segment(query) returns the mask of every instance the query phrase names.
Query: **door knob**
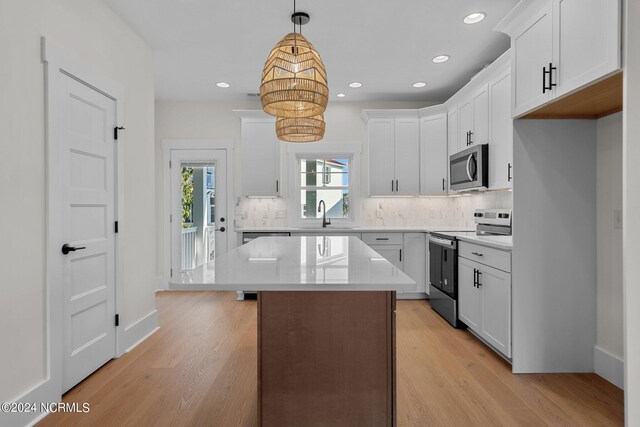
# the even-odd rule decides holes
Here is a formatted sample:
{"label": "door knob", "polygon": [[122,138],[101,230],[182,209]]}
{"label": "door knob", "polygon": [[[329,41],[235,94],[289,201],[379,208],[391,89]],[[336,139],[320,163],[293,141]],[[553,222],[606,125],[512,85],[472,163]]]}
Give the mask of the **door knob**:
{"label": "door knob", "polygon": [[221,222],[225,222],[225,218],[223,217],[222,217],[218,220]]}
{"label": "door knob", "polygon": [[68,245],[70,244],[65,243],[62,247],[62,249],[61,250],[64,255],[66,255],[70,252],[74,252],[78,250],[82,250],[87,248],[85,247],[75,247]]}
{"label": "door knob", "polygon": [[214,230],[216,231],[225,232],[226,228],[225,227],[221,227],[217,229]]}

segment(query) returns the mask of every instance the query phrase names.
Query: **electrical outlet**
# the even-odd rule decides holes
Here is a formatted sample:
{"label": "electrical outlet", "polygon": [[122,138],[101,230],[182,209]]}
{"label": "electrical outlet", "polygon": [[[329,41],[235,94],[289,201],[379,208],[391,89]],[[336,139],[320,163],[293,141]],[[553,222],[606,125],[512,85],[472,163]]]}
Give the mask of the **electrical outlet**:
{"label": "electrical outlet", "polygon": [[282,219],[287,217],[287,213],[286,210],[276,210],[275,213],[275,218],[278,219]]}
{"label": "electrical outlet", "polygon": [[623,211],[619,209],[615,209],[617,210],[614,210],[614,229],[623,229]]}
{"label": "electrical outlet", "polygon": [[376,209],[376,218],[383,218],[383,210],[379,208],[380,209]]}

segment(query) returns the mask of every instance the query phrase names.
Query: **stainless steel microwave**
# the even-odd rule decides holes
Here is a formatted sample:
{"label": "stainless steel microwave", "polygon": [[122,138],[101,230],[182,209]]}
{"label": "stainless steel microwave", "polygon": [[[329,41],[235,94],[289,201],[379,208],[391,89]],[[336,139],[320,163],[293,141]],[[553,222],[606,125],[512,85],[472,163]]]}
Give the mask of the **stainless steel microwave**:
{"label": "stainless steel microwave", "polygon": [[488,154],[488,144],[480,144],[482,145],[473,146],[458,153],[451,155],[449,160],[450,182],[451,189],[457,191],[484,190],[488,188],[488,165],[489,161]]}

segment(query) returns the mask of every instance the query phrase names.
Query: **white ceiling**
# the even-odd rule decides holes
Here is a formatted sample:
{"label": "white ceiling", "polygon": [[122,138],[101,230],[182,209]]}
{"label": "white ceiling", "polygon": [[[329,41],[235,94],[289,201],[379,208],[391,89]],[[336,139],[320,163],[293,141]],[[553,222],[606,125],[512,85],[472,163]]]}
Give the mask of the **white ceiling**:
{"label": "white ceiling", "polygon": [[[332,102],[386,100],[409,101],[443,101],[465,84],[485,64],[490,63],[509,47],[509,38],[505,35],[491,30],[515,5],[516,0],[297,0],[297,10],[311,14],[311,22],[302,28],[302,32],[321,54],[328,73]],[[289,18],[293,10],[293,0],[104,0],[147,41],[154,51],[156,74],[156,95],[158,99],[185,100],[234,100],[247,99],[247,93],[256,93],[259,89],[262,67],[271,48],[294,27]],[[467,25],[462,22],[464,16],[477,11],[487,12],[487,19],[475,25]],[[445,64],[434,64],[430,59],[442,53],[452,56]],[[348,82],[361,81],[364,87],[357,89],[348,88]],[[417,81],[427,81],[427,87],[417,89],[410,86]],[[232,86],[226,89],[216,88],[215,82],[226,81]],[[348,95],[344,98],[335,98],[340,91]]]}

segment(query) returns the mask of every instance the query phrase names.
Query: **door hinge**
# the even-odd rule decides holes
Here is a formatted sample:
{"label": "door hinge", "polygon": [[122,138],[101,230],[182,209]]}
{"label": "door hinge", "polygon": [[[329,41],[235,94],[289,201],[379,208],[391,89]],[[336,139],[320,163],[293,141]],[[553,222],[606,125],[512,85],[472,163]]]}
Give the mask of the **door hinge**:
{"label": "door hinge", "polygon": [[119,132],[121,130],[125,130],[125,128],[123,127],[114,127],[114,140],[118,140]]}
{"label": "door hinge", "polygon": [[119,231],[118,225],[118,221],[115,221],[115,233],[118,233]]}
{"label": "door hinge", "polygon": [[115,325],[116,327],[119,326],[119,314],[116,314],[115,317]]}

